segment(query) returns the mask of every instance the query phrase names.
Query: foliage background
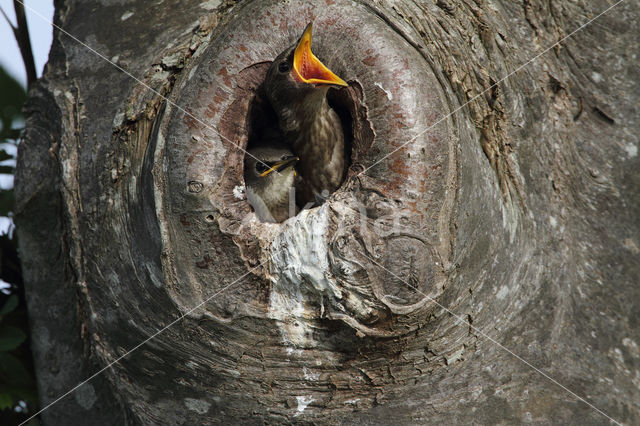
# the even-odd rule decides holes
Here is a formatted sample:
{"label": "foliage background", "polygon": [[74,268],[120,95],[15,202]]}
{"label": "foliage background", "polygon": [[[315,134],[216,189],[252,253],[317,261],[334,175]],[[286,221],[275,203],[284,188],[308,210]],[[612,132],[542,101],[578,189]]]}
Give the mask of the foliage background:
{"label": "foliage background", "polygon": [[[14,10],[16,2],[11,0],[0,0],[0,8],[4,16],[0,16],[0,38],[3,42],[0,52],[0,425],[20,424],[39,408],[30,343],[29,325],[16,237],[12,220],[14,207],[13,177],[16,164],[17,147],[24,122],[22,109],[27,96],[27,77],[22,56],[15,40],[12,27],[17,26]],[[53,17],[53,1],[25,0],[26,18],[36,70],[39,77],[47,59],[52,37],[52,26],[41,17]],[[39,424],[36,419],[28,424]]]}
{"label": "foliage background", "polygon": [[[27,311],[16,237],[11,220],[14,207],[13,184],[8,187],[0,189],[0,215],[8,224],[0,238],[0,411],[0,424],[10,425],[19,423],[25,419],[27,414],[37,409],[37,395],[34,377],[33,363],[30,350]],[[4,68],[0,68],[0,154],[0,174],[13,175],[15,170],[17,145],[24,123],[22,107],[26,99],[26,89],[15,79],[8,74]]]}

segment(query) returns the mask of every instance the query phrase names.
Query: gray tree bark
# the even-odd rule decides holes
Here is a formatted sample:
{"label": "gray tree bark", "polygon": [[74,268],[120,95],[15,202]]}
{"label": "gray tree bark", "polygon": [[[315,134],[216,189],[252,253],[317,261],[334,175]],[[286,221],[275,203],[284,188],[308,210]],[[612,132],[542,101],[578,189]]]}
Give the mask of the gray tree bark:
{"label": "gray tree bark", "polygon": [[[580,31],[571,33],[613,4],[608,2],[474,1],[191,1],[136,2],[104,0],[57,1],[55,22],[104,58],[57,30],[44,77],[31,89],[26,133],[20,147],[16,183],[18,232],[28,298],[40,395],[43,407],[113,361],[119,361],[41,414],[46,424],[289,423],[571,423],[638,422],[640,418],[640,220],[640,133],[639,10],[637,2],[624,1]],[[351,87],[333,95],[351,121],[351,166],[345,183],[322,207],[304,211],[283,224],[259,223],[241,193],[243,152],[259,98],[258,87],[270,60],[296,39],[310,19],[314,20],[314,52]],[[120,360],[123,354],[154,334],[154,338]]]}

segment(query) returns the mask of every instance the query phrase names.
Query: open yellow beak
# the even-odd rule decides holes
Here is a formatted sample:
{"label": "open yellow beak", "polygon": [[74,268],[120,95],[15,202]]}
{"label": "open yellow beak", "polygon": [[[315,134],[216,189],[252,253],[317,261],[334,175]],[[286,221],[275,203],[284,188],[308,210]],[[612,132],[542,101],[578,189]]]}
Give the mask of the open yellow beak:
{"label": "open yellow beak", "polygon": [[323,64],[320,61],[311,51],[312,35],[312,21],[306,28],[295,50],[294,55],[293,64],[294,74],[301,82],[313,84],[330,84],[342,86],[349,86],[346,82],[336,75]]}

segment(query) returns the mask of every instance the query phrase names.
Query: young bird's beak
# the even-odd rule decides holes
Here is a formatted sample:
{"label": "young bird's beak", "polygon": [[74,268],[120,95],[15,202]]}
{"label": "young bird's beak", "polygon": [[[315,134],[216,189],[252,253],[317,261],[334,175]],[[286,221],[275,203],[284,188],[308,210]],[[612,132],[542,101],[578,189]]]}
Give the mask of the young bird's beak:
{"label": "young bird's beak", "polygon": [[261,177],[265,177],[274,171],[279,172],[283,171],[290,167],[293,167],[299,160],[299,158],[295,156],[289,156],[283,160],[275,163],[268,169],[264,172],[260,174]]}
{"label": "young bird's beak", "polygon": [[330,84],[342,86],[349,86],[346,82],[336,75],[323,64],[320,61],[311,51],[312,35],[312,22],[310,22],[301,37],[295,50],[293,63],[294,75],[301,82],[313,84]]}

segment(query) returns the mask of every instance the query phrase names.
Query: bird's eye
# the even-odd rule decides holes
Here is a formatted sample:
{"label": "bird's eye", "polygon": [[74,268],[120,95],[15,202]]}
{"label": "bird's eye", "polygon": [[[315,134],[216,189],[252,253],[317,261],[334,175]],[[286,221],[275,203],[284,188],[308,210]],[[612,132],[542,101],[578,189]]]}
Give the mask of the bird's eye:
{"label": "bird's eye", "polygon": [[267,171],[270,167],[265,164],[266,163],[261,162],[257,162],[256,165],[256,171],[261,174]]}
{"label": "bird's eye", "polygon": [[291,69],[291,65],[286,61],[284,61],[279,64],[278,68],[280,72],[287,72]]}

